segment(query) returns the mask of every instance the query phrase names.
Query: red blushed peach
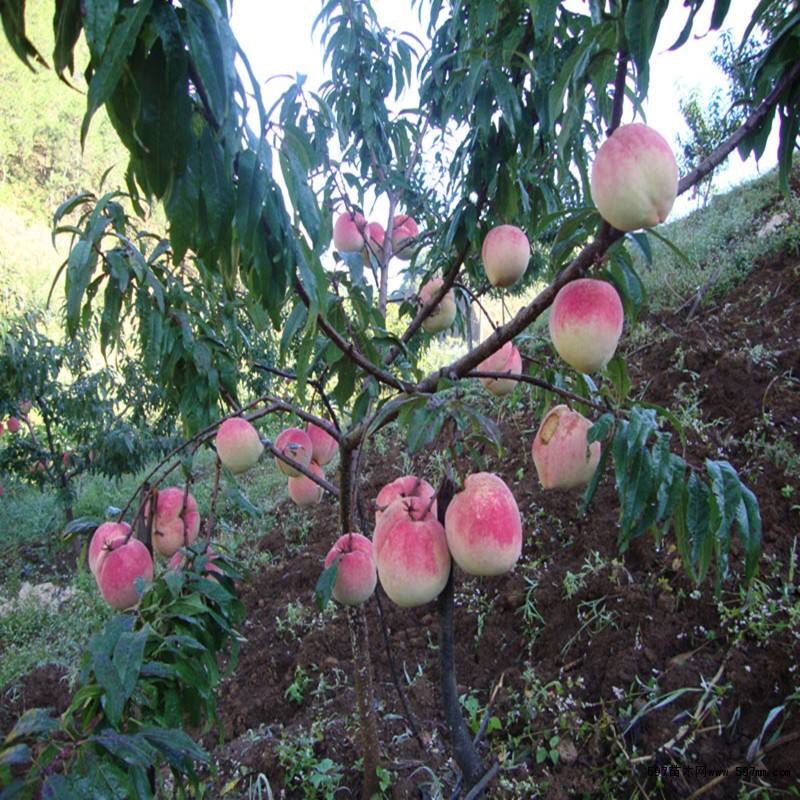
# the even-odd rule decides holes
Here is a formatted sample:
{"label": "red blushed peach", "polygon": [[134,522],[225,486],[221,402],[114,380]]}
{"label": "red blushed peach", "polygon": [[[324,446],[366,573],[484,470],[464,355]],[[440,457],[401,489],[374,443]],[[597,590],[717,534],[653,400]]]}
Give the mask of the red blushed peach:
{"label": "red blushed peach", "polygon": [[636,123],[618,127],[598,150],[591,171],[591,196],[603,219],[619,230],[626,231],[652,227],[666,220],[677,196],[678,170],[674,155],[667,141],[655,130],[643,124]]}
{"label": "red blushed peach", "polygon": [[[299,477],[290,477],[288,480],[288,492],[290,497],[295,504],[301,507],[308,507],[319,503],[322,500],[324,489],[309,478],[301,474]],[[321,467],[312,460],[309,465],[309,471],[321,478],[325,477]]]}
{"label": "red blushed peach", "polygon": [[531,252],[529,240],[525,234],[520,228],[510,225],[500,225],[490,230],[483,242],[481,253],[484,268],[488,279],[492,286],[502,288],[511,286],[519,280],[526,271],[530,258]]}
{"label": "red blushed peach", "polygon": [[312,460],[317,462],[318,465],[323,466],[327,465],[334,457],[338,450],[338,441],[318,425],[310,421],[306,427],[306,432],[312,444]]}
{"label": "red blushed peach", "polygon": [[364,246],[364,239],[361,232],[365,226],[366,222],[363,216],[357,212],[353,214],[345,212],[338,217],[334,225],[333,234],[334,247],[337,251],[345,253],[358,253]]}
{"label": "red blushed peach", "polygon": [[[519,350],[509,341],[478,365],[478,371],[511,373],[519,376],[522,372],[522,360]],[[502,396],[512,393],[518,382],[511,378],[480,378],[482,385],[493,394]]]}
{"label": "red blushed peach", "polygon": [[236,474],[245,472],[257,463],[262,453],[264,448],[257,430],[249,421],[240,417],[234,417],[224,421],[218,429],[215,439],[216,450],[222,464]]}
{"label": "red blushed peach", "polygon": [[376,521],[380,520],[383,513],[394,501],[402,498],[413,497],[421,498],[426,505],[430,505],[431,515],[435,517],[437,513],[437,507],[435,499],[436,491],[426,480],[409,475],[400,477],[386,485],[380,490],[375,500],[376,510]]}
{"label": "red blushed peach", "polygon": [[388,597],[400,607],[413,607],[429,602],[440,594],[448,579],[450,568],[450,558],[443,526],[434,518],[429,515],[422,518],[418,507],[422,504],[420,498],[405,498],[392,504],[376,532],[373,549],[380,582]]}
{"label": "red blushed peach", "polygon": [[362,251],[362,256],[365,262],[370,262],[370,255],[377,259],[382,257],[385,238],[385,231],[382,225],[376,222],[371,222],[366,225],[365,230],[365,245]]}
{"label": "red blushed peach", "polygon": [[20,428],[20,423],[17,418],[12,416],[13,417],[8,418],[6,425],[9,432],[13,434],[18,432]]}
{"label": "red blushed peach", "polygon": [[375,591],[377,580],[376,566],[373,556],[373,546],[371,541],[359,533],[348,533],[339,538],[329,552],[324,563],[325,568],[330,567],[336,559],[338,567],[336,579],[332,594],[335,600],[344,605],[358,605],[369,599]]}
{"label": "red blushed peach", "polygon": [[110,549],[103,549],[96,562],[95,579],[102,596],[111,607],[121,610],[134,606],[140,600],[136,587],[136,581],[139,577],[146,582],[151,581],[153,577],[153,561],[145,545],[139,540],[132,538],[126,542],[118,540],[110,543]]}
{"label": "red blushed peach", "polygon": [[588,373],[603,369],[613,356],[623,329],[624,315],[622,304],[618,294],[612,285],[605,281],[587,278],[573,281],[562,287],[557,294],[552,306],[548,323],[551,340],[560,357],[568,364],[582,373]]}
{"label": "red blushed peach", "polygon": [[[431,313],[422,323],[422,329],[431,334],[438,333],[450,327],[454,322],[456,315],[456,307],[455,296],[452,290],[449,290],[442,300],[438,303]],[[427,305],[440,290],[443,284],[443,277],[433,279],[422,286],[419,293],[419,300],[422,305]]]}
{"label": "red blushed peach", "polygon": [[402,260],[411,260],[413,253],[413,240],[418,236],[419,232],[416,221],[412,217],[405,215],[399,215],[394,218],[392,237],[392,251],[395,256]]}
{"label": "red blushed peach", "polygon": [[[295,460],[303,466],[307,468],[311,461],[313,453],[313,445],[311,439],[305,431],[294,427],[283,430],[275,440],[275,448],[284,455]],[[297,477],[303,474],[292,466],[276,457],[276,464],[279,470],[290,477]]]}
{"label": "red blushed peach", "polygon": [[130,525],[124,522],[107,522],[100,525],[95,531],[90,542],[88,550],[88,565],[92,573],[95,574],[97,561],[101,553],[104,549],[108,549],[108,543],[120,540],[124,541],[130,534]]}
{"label": "red blushed peach", "polygon": [[[198,535],[200,524],[200,517],[195,499],[191,494],[187,494],[184,501],[185,490],[180,487],[169,487],[158,492],[152,535],[152,543],[154,550],[164,557],[171,557],[179,548],[192,544]],[[149,501],[145,506],[145,513],[149,516]]]}
{"label": "red blushed peach", "polygon": [[565,405],[558,405],[549,411],[542,421],[532,446],[532,455],[539,479],[544,489],[571,489],[584,486],[590,481],[598,465],[601,453],[601,446],[598,441],[588,445],[587,434],[592,423],[582,415]]}
{"label": "red blushed peach", "polygon": [[521,554],[522,540],[521,518],[515,498],[502,479],[491,473],[475,473],[466,478],[463,490],[454,496],[446,511],[445,524],[447,543],[453,558],[463,571],[473,575],[498,575],[513,568]]}
{"label": "red blushed peach", "polygon": [[385,538],[385,533],[399,520],[405,520],[409,518],[418,521],[424,521],[430,519],[436,519],[436,501],[434,497],[416,496],[407,496],[395,499],[380,513],[376,514],[376,521],[373,536],[373,547],[376,558],[378,553],[382,548]]}

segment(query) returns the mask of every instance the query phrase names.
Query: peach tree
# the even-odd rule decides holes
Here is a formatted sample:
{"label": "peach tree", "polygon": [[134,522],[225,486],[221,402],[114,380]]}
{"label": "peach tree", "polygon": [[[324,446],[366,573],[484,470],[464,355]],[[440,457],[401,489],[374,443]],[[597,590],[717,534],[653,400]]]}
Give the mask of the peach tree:
{"label": "peach tree", "polygon": [[[483,765],[459,710],[453,659],[453,557],[462,569],[486,575],[514,566],[525,534],[515,500],[499,477],[474,470],[479,443],[501,444],[497,425],[471,403],[464,384],[478,380],[495,395],[527,384],[544,418],[532,451],[543,486],[586,487],[582,503],[589,504],[600,480],[612,468],[620,509],[620,549],[644,534],[673,538],[688,572],[700,585],[714,568],[715,584],[754,577],[761,543],[758,502],[728,461],[691,463],[674,449],[671,411],[636,402],[617,340],[647,299],[631,251],[650,259],[652,227],[666,217],[676,196],[691,190],[734,151],[761,156],[775,118],[780,121],[779,164],[785,184],[799,130],[798,14],[779,0],[758,3],[745,38],[758,28],[765,38],[747,70],[748,114],[734,132],[680,180],[670,150],[659,134],[636,120],[648,91],[651,58],[667,0],[592,0],[585,10],[555,1],[419,0],[408,9],[425,20],[429,42],[385,28],[369,0],[328,0],[317,18],[329,80],[316,90],[299,75],[270,107],[231,26],[227,0],[87,0],[55,4],[53,68],[65,78],[75,72],[75,45],[82,33],[89,48],[87,109],[81,136],[102,105],[130,154],[125,203],[162,202],[169,238],[156,255],[129,235],[109,196],[91,205],[78,226],[66,269],[65,326],[73,336],[99,318],[105,347],[119,347],[124,333],[138,337],[145,367],[175,400],[190,440],[178,457],[216,438],[217,454],[233,473],[254,464],[264,444],[291,480],[304,479],[336,497],[340,537],[317,583],[318,596],[348,602],[364,763],[363,797],[375,794],[380,755],[364,605],[376,568],[384,591],[402,606],[438,599],[441,616],[442,695],[454,753],[471,798],[485,789],[499,765]],[[453,471],[431,497],[416,478],[397,489],[375,529],[361,478],[376,432],[392,425],[405,433],[411,451],[432,444],[449,452]],[[544,287],[480,343],[427,375],[421,362],[434,336],[447,329],[464,330],[468,307],[482,308],[481,297],[531,291],[535,283]],[[0,9],[9,44],[30,65],[46,62],[25,32],[24,2],[11,2]],[[688,0],[676,50],[691,36],[701,6],[711,5],[711,28],[719,28],[730,14],[730,0]],[[250,426],[272,413],[295,420],[274,443],[244,427],[220,427],[240,417]],[[339,447],[336,483],[314,468],[319,430]],[[244,327],[274,332],[274,347],[266,359],[252,352]],[[402,553],[419,551],[435,566],[425,587]],[[525,333],[550,308],[551,349]],[[741,540],[744,569],[730,565],[732,536]],[[272,376],[265,392],[254,391],[253,372]],[[389,291],[399,271],[411,295]],[[295,494],[304,503],[318,496],[304,483]],[[366,219],[377,200],[384,211],[381,220]],[[401,329],[390,318],[397,300]]]}

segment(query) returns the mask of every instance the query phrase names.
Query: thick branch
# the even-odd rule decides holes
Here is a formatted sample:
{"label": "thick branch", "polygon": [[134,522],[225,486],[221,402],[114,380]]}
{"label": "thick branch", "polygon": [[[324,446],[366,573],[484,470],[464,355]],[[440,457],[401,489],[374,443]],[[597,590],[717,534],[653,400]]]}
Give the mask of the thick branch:
{"label": "thick branch", "polygon": [[678,188],[678,194],[683,194],[697,184],[722,162],[732,152],[736,149],[742,140],[758,126],[777,103],[782,93],[800,78],[800,60],[798,60],[736,131],[695,168],[680,180]]}

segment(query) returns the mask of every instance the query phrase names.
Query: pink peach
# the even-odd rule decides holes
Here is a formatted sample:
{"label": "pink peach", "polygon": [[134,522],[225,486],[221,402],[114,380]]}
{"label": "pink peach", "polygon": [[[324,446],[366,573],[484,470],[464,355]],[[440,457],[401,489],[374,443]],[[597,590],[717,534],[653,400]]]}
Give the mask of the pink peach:
{"label": "pink peach", "polygon": [[431,513],[435,518],[437,511],[437,507],[435,499],[436,491],[426,480],[410,475],[398,478],[381,488],[375,500],[376,510],[376,522],[380,519],[383,513],[394,500],[409,497],[418,497],[423,499],[427,505],[432,499]]}
{"label": "pink peach", "polygon": [[[478,371],[508,373],[519,376],[522,372],[522,361],[520,351],[509,341],[479,364]],[[511,378],[480,378],[482,385],[493,394],[502,396],[512,393],[518,382]]]}
{"label": "pink peach", "polygon": [[257,430],[249,421],[240,417],[234,417],[224,421],[218,430],[215,439],[216,450],[222,464],[236,474],[245,472],[257,463],[262,453],[264,448]]}
{"label": "pink peach", "polygon": [[[307,477],[302,474],[296,477],[292,477],[288,478],[288,492],[290,497],[295,504],[301,507],[306,507],[317,504],[322,500],[324,491],[322,487]],[[312,460],[308,466],[309,471],[321,478],[325,477],[321,467]]]}
{"label": "pink peach", "polygon": [[141,541],[131,538],[127,542],[116,540],[109,542],[109,549],[103,549],[96,562],[95,579],[103,597],[109,605],[118,610],[126,609],[137,604],[140,598],[136,586],[136,581],[140,578],[146,582],[153,579],[153,562],[150,553]]}
{"label": "pink peach", "polygon": [[394,255],[401,260],[411,260],[413,253],[413,240],[419,235],[419,231],[416,221],[411,217],[407,215],[399,215],[394,217],[392,237],[392,250]]}
{"label": "pink peach", "polygon": [[437,519],[430,516],[420,518],[418,507],[422,504],[419,498],[407,498],[395,501],[387,512],[387,520],[381,523],[380,535],[376,528],[376,540],[373,545],[379,580],[388,597],[400,607],[413,607],[429,602],[440,594],[448,579],[450,568],[450,559],[444,529]]}
{"label": "pink peach", "polygon": [[[422,323],[422,327],[426,332],[434,334],[449,328],[454,322],[456,315],[456,308],[455,295],[451,289]],[[422,305],[427,305],[440,290],[444,282],[442,277],[432,279],[421,287],[419,294],[419,300]]]}
{"label": "pink peach", "polygon": [[369,539],[358,533],[348,533],[339,538],[326,556],[324,563],[325,568],[330,567],[336,559],[338,568],[332,595],[342,605],[358,605],[369,599],[375,591],[377,580],[376,566],[373,556],[373,546]]}
{"label": "pink peach", "polygon": [[598,465],[601,453],[601,446],[598,441],[588,445],[587,434],[592,423],[578,412],[562,404],[551,409],[543,419],[532,445],[532,455],[539,479],[544,489],[569,489],[584,486],[590,481]]}
{"label": "pink peach", "polygon": [[604,368],[613,356],[623,329],[624,313],[619,295],[611,284],[605,281],[586,278],[573,281],[560,288],[551,307],[549,322],[549,331],[552,343],[561,358],[569,365],[583,373],[590,373]]}
{"label": "pink peach", "polygon": [[484,239],[481,252],[482,260],[487,277],[492,286],[502,288],[511,286],[519,280],[526,271],[531,255],[530,243],[524,232],[518,227],[511,225],[500,225],[491,229]]}
{"label": "pink peach", "polygon": [[[195,498],[180,487],[169,487],[158,492],[152,535],[152,543],[154,550],[163,556],[170,557],[182,547],[192,544],[198,535],[200,524],[200,516]],[[145,514],[149,515],[149,501],[145,506]]]}
{"label": "pink peach", "polygon": [[498,575],[513,568],[521,554],[522,540],[521,518],[515,498],[503,480],[493,473],[475,473],[466,478],[463,490],[454,496],[446,511],[445,524],[447,543],[453,558],[464,571],[473,575]]}
{"label": "pink peach", "polygon": [[376,519],[373,537],[374,552],[376,556],[382,548],[385,538],[385,533],[399,520],[404,520],[411,518],[417,521],[422,521],[430,519],[436,519],[436,501],[434,496],[418,496],[410,496],[398,497],[386,506],[382,512],[376,512]]}
{"label": "pink peach", "polygon": [[333,234],[334,247],[337,251],[345,253],[358,253],[364,246],[364,239],[362,232],[366,223],[364,216],[357,212],[353,214],[345,212],[338,217],[334,225]]}
{"label": "pink peach", "polygon": [[[313,444],[308,434],[301,429],[292,427],[282,431],[275,440],[275,448],[282,454],[298,462],[304,467],[309,467],[313,454]],[[290,477],[297,477],[303,474],[296,468],[276,457],[276,464],[279,470]]]}
{"label": "pink peach", "polygon": [[327,465],[331,461],[338,451],[338,444],[337,440],[321,427],[312,422],[308,422],[306,428],[306,432],[312,444],[312,458],[318,465],[323,466]]}
{"label": "pink peach", "polygon": [[371,256],[378,260],[382,257],[385,238],[385,231],[382,225],[376,222],[369,222],[365,228],[365,245],[362,251],[362,256],[365,262],[369,263]]}
{"label": "pink peach", "polygon": [[87,558],[90,571],[95,575],[97,562],[101,552],[105,549],[109,549],[109,543],[112,542],[124,541],[130,534],[130,525],[124,522],[106,522],[97,527],[93,535],[89,545]]}
{"label": "pink peach", "polygon": [[627,231],[652,227],[666,220],[677,196],[678,182],[678,168],[670,144],[656,131],[640,122],[618,127],[598,150],[592,167],[590,184],[592,198],[602,217],[618,230]]}
{"label": "pink peach", "polygon": [[17,433],[20,428],[20,423],[17,418],[12,416],[13,417],[9,417],[6,424],[9,432],[12,433]]}

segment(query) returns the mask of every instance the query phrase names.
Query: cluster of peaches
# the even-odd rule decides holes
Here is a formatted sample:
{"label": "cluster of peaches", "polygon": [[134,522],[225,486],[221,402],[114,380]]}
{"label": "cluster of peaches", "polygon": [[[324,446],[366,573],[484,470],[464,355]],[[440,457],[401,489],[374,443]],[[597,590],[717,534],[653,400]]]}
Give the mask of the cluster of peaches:
{"label": "cluster of peaches", "polygon": [[[383,487],[375,500],[376,521],[372,540],[355,531],[341,536],[327,555],[325,566],[338,565],[333,597],[347,606],[362,603],[372,595],[379,580],[391,600],[406,608],[434,600],[446,584],[453,560],[469,575],[497,575],[514,568],[522,550],[522,526],[518,506],[508,486],[495,474],[482,472],[470,475],[444,512],[444,525],[438,520],[436,494],[428,482],[406,475]],[[591,172],[591,195],[603,218],[619,230],[629,231],[663,222],[677,195],[677,165],[668,144],[657,132],[640,123],[619,127],[599,150]],[[580,278],[564,285],[553,299],[548,329],[556,352],[568,364],[583,374],[602,370],[614,355],[625,319],[620,298],[609,282]],[[574,489],[589,483],[600,460],[600,444],[587,442],[591,421],[564,405],[557,405],[544,416],[531,448],[538,477],[544,489]],[[126,608],[138,602],[136,579],[152,580],[154,563],[146,547],[131,536],[130,525],[119,522],[100,525],[90,543],[89,562],[103,596],[114,608]],[[309,422],[305,430],[289,427],[275,439],[276,465],[288,478],[288,494],[297,505],[306,506],[321,502],[323,489],[296,467],[323,478],[323,469],[335,456],[339,444],[324,428]],[[194,542],[201,523],[194,498],[182,488],[172,487],[157,493],[153,525],[153,548],[179,569],[183,560],[179,549]],[[484,240],[481,255],[487,278],[493,287],[508,288],[523,276],[530,258],[530,244],[524,232],[513,225],[501,225],[490,230]],[[238,475],[255,465],[265,449],[256,427],[240,416],[223,421],[214,441],[221,463]],[[379,254],[386,243],[385,229],[354,211],[340,215],[334,227],[334,246],[342,253]],[[511,393],[522,370],[522,357],[510,340],[479,365],[479,371],[496,373],[500,376],[480,380],[495,395]],[[414,219],[402,214],[394,219],[391,241],[392,254],[410,260],[420,231]],[[434,334],[450,327],[456,316],[455,297],[450,289],[423,323],[423,329]],[[427,305],[442,288],[443,278],[436,278],[421,286],[418,300]],[[220,571],[213,563],[213,552],[207,551],[209,572]]]}

